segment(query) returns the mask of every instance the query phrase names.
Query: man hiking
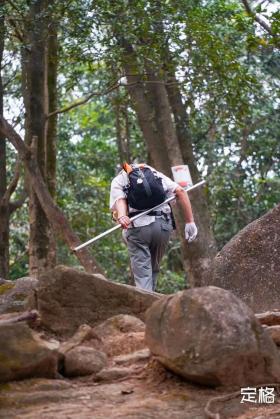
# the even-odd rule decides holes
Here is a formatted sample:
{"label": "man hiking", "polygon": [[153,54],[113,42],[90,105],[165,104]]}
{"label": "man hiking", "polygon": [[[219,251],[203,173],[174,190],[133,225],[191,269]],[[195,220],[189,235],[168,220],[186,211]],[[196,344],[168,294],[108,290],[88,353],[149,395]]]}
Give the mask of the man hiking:
{"label": "man hiking", "polygon": [[123,169],[113,180],[111,184],[110,199],[110,208],[113,213],[115,218],[123,229],[123,236],[127,245],[133,274],[136,286],[149,291],[155,291],[156,287],[156,280],[159,269],[160,262],[166,249],[173,227],[171,208],[169,204],[163,204],[157,211],[153,211],[131,222],[130,217],[138,214],[143,211],[162,203],[174,193],[182,208],[185,221],[185,237],[188,242],[193,241],[197,235],[197,228],[194,222],[191,204],[187,194],[184,189],[168,177],[145,164],[134,164],[130,165],[124,162]]}

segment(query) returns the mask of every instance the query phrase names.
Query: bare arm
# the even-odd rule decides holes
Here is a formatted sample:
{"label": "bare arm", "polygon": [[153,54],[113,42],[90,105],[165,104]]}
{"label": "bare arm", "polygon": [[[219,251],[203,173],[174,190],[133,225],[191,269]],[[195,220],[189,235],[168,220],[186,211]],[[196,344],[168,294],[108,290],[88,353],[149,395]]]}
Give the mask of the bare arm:
{"label": "bare arm", "polygon": [[187,193],[181,188],[177,188],[175,191],[176,196],[183,211],[183,212],[185,223],[190,223],[194,222],[193,214],[191,204]]}
{"label": "bare arm", "polygon": [[127,202],[125,198],[121,198],[117,200],[115,204],[115,208],[117,212],[117,219],[123,228],[127,228],[131,222],[128,216],[128,209]]}
{"label": "bare arm", "polygon": [[183,189],[179,188],[178,187],[175,191],[176,196],[183,211],[185,222],[185,237],[188,242],[192,242],[197,237],[197,233],[198,231],[196,225],[194,222],[194,220],[191,205],[189,198],[187,194]]}

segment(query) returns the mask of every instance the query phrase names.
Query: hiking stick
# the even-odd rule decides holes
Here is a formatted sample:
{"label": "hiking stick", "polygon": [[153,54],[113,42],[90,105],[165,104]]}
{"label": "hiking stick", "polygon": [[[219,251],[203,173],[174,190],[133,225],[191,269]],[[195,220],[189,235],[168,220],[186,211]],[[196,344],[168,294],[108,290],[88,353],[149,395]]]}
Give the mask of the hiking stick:
{"label": "hiking stick", "polygon": [[[121,228],[121,224],[117,224],[117,225],[109,229],[95,237],[82,244],[78,246],[73,249],[74,251],[78,251],[83,248],[109,234],[120,228]],[[168,198],[162,203],[130,218],[131,222],[132,222],[141,217],[148,214],[150,212],[158,209],[165,204],[166,204],[176,199],[176,195],[172,195],[172,196]],[[190,191],[198,187],[203,185],[205,182],[205,180],[203,180],[194,185],[189,187],[185,189],[186,192]]]}

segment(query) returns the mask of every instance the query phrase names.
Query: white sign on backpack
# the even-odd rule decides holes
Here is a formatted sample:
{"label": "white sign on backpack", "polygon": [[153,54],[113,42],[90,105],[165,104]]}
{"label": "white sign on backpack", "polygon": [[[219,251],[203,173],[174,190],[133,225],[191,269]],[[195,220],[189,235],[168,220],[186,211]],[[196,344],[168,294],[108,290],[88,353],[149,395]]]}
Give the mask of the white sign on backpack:
{"label": "white sign on backpack", "polygon": [[181,165],[177,166],[173,166],[172,169],[171,167],[173,176],[175,182],[179,184],[181,186],[185,188],[187,188],[193,185],[188,165]]}

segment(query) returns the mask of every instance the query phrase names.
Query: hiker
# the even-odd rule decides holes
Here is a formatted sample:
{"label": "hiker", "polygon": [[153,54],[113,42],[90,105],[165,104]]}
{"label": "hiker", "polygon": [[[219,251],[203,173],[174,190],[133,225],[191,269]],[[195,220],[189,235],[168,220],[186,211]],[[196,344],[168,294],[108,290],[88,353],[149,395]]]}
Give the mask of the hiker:
{"label": "hiker", "polygon": [[128,248],[134,280],[137,287],[150,291],[155,291],[156,287],[156,280],[159,269],[159,265],[167,246],[173,227],[173,215],[169,204],[163,204],[159,210],[151,212],[131,222],[130,217],[134,216],[145,210],[162,203],[173,194],[175,194],[183,210],[185,222],[185,237],[188,242],[193,241],[197,235],[197,228],[194,222],[191,205],[188,197],[184,189],[168,177],[145,164],[134,164],[130,165],[124,162],[123,168],[120,172],[112,181],[110,195],[110,208],[113,213],[114,219],[120,224],[123,229],[123,237]]}

